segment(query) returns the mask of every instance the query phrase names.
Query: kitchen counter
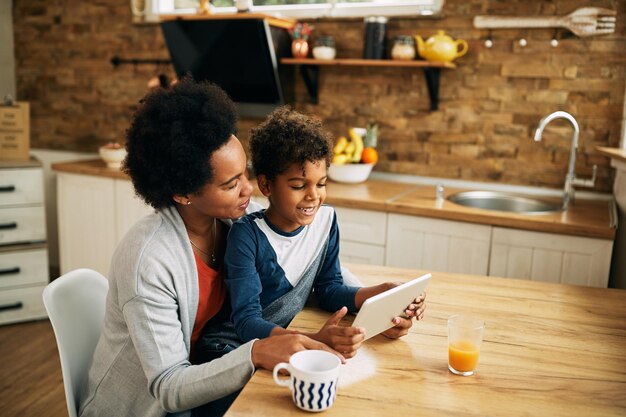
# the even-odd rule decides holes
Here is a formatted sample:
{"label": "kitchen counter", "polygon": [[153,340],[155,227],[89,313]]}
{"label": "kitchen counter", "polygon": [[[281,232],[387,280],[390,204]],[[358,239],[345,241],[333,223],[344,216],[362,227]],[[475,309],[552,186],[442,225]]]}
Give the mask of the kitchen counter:
{"label": "kitchen counter", "polygon": [[[401,183],[383,180],[369,180],[359,184],[343,184],[331,182],[327,188],[327,203],[336,206],[453,220],[527,230],[606,239],[613,239],[615,235],[615,227],[613,202],[577,199],[574,205],[567,211],[538,215],[527,215],[465,207],[443,200],[440,204],[435,197],[435,186]],[[62,172],[122,179],[129,179],[122,171],[107,168],[102,160],[86,160],[52,164],[52,169]],[[444,192],[445,197],[463,189],[447,187]],[[540,197],[545,200],[561,201],[552,197]],[[262,195],[255,186],[255,195]]]}
{"label": "kitchen counter", "polygon": [[606,156],[618,161],[626,163],[626,149],[615,148],[603,147],[596,147],[597,151],[604,156]]}

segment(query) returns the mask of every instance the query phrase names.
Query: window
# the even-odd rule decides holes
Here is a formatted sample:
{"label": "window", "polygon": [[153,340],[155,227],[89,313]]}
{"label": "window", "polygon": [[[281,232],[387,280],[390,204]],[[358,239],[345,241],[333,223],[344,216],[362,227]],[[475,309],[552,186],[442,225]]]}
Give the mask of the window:
{"label": "window", "polygon": [[[397,16],[401,15],[420,16],[430,16],[439,14],[445,0],[247,0],[253,2],[251,9],[252,12],[295,18],[344,17],[362,17],[372,15]],[[152,14],[156,15],[163,14],[195,14],[201,0],[152,0]],[[241,0],[213,0],[211,7],[214,13],[236,13],[235,2]],[[143,2],[150,3],[150,0],[131,0],[132,4]]]}

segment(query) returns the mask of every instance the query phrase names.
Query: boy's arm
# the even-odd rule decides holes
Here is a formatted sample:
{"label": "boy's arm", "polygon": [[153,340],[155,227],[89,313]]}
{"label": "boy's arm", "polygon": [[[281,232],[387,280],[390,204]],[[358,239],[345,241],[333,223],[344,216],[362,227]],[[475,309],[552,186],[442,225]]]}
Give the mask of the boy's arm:
{"label": "boy's arm", "polygon": [[252,231],[252,225],[244,223],[235,223],[228,234],[228,240],[225,257],[225,265],[226,269],[225,280],[229,289],[232,308],[232,318],[237,335],[244,342],[257,338],[264,338],[269,336],[276,325],[267,321],[262,318],[262,310],[260,302],[260,296],[262,289],[260,278],[256,270],[255,264],[256,244],[257,240]]}

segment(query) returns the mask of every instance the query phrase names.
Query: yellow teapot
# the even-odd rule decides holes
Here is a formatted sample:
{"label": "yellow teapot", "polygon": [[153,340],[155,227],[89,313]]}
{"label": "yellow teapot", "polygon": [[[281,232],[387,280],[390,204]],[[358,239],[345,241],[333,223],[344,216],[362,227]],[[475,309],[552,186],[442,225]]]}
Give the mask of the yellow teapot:
{"label": "yellow teapot", "polygon": [[[456,58],[463,56],[468,50],[468,45],[466,41],[461,39],[455,41],[443,31],[439,30],[437,34],[424,41],[421,36],[415,35],[419,55],[423,58],[429,61],[437,61],[450,62]],[[461,46],[459,51],[459,45]]]}

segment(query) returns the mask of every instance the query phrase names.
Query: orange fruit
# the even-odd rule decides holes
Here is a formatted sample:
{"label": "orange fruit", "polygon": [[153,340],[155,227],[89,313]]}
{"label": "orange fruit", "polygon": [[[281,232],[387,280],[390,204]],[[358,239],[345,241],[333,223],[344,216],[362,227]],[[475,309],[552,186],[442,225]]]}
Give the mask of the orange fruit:
{"label": "orange fruit", "polygon": [[363,150],[361,160],[363,163],[367,163],[376,164],[378,160],[378,153],[375,148],[371,147],[368,147]]}

